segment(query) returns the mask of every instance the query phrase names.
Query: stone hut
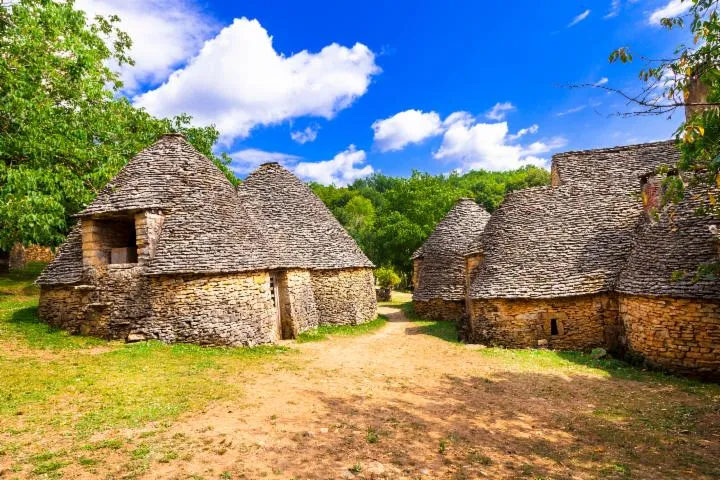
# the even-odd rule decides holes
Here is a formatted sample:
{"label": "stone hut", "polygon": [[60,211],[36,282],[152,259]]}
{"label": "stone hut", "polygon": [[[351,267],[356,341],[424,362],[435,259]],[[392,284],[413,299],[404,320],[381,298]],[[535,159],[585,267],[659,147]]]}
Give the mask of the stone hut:
{"label": "stone hut", "polygon": [[[52,262],[36,281],[41,287],[39,315],[51,325],[77,333],[132,340],[157,339],[164,341],[220,345],[254,345],[274,342],[324,322],[318,313],[313,285],[294,278],[311,276],[310,266],[297,264],[298,271],[290,274],[285,245],[277,245],[272,230],[274,219],[267,219],[247,192],[240,194],[213,163],[194,149],[180,134],[168,134],[133,158],[78,217],[78,221]],[[374,292],[370,281],[365,292],[356,286],[352,294],[368,305],[362,316],[336,316],[335,322],[356,323],[374,318]],[[372,264],[352,244],[347,254],[347,266],[365,270],[370,277]],[[267,185],[267,190],[279,200],[284,194],[282,185]],[[345,283],[336,281],[337,297],[347,297]],[[299,205],[297,215],[318,213]],[[307,231],[311,223],[286,227]],[[349,245],[343,244],[333,256],[333,261]],[[326,253],[317,249],[319,263]],[[318,237],[328,234],[325,229],[316,232]]]}
{"label": "stone hut", "polygon": [[465,313],[466,275],[465,255],[473,241],[481,234],[490,215],[471,198],[463,198],[458,200],[453,208],[438,224],[426,241],[413,255],[413,305],[416,312],[423,317],[439,320],[460,320]]}
{"label": "stone hut", "polygon": [[676,271],[694,272],[699,264],[718,257],[717,243],[709,228],[711,218],[694,215],[696,196],[691,193],[673,212],[647,213],[649,206],[656,205],[659,189],[653,173],[659,165],[676,163],[679,153],[671,141],[568,153],[553,157],[552,186],[528,189],[510,194],[488,222],[483,234],[466,258],[469,267],[468,316],[465,332],[468,341],[511,347],[533,347],[546,343],[550,348],[586,350],[598,346],[644,358],[648,362],[676,371],[711,377],[720,375],[720,283],[716,280],[693,281],[690,277],[673,280]]}

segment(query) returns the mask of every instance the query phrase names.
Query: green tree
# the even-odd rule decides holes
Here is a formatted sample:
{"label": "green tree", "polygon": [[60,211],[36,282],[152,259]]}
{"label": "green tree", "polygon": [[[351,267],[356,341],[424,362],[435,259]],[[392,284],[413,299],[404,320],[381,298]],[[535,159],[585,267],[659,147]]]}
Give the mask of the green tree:
{"label": "green tree", "polygon": [[325,186],[317,184],[311,185],[316,194],[323,200],[336,217],[348,230],[371,260],[377,265],[391,268],[398,272],[407,286],[412,269],[410,257],[415,250],[420,247],[438,223],[454,205],[457,199],[466,196],[472,197],[489,211],[495,210],[507,193],[518,189],[548,184],[550,175],[545,169],[529,166],[517,170],[504,172],[472,171],[465,174],[437,175],[415,172],[407,179],[375,174],[357,181],[347,187]]}
{"label": "green tree", "polygon": [[[688,28],[692,38],[692,44],[680,44],[669,58],[657,60],[642,58],[646,65],[638,72],[644,87],[635,95],[612,87],[603,88],[622,95],[633,108],[623,114],[627,116],[646,115],[671,115],[679,108],[685,109],[686,117],[676,132],[676,139],[681,152],[680,160],[674,167],[678,174],[667,175],[664,180],[666,205],[684,198],[685,187],[690,184],[702,187],[706,192],[709,207],[697,213],[720,216],[720,205],[715,194],[720,186],[720,16],[718,12],[719,0],[680,0],[689,6],[687,12],[675,17],[661,19],[661,23],[667,30]],[[611,53],[610,62],[628,63],[633,61],[633,54],[629,47],[621,47]],[[720,261],[700,266],[698,274],[720,275]]]}
{"label": "green tree", "polygon": [[57,245],[62,241],[72,222],[72,215],[81,210],[133,155],[156,140],[160,134],[172,131],[183,132],[193,145],[223,168],[228,178],[235,179],[227,168],[228,158],[215,156],[211,149],[219,134],[214,127],[193,128],[187,115],[171,119],[156,119],[144,111],[133,107],[127,99],[119,95],[122,85],[117,74],[108,65],[133,64],[127,53],[132,40],[116,27],[117,17],[97,17],[90,23],[84,13],[74,8],[73,1],[20,0],[9,3],[0,0],[0,249],[7,249],[15,242]]}

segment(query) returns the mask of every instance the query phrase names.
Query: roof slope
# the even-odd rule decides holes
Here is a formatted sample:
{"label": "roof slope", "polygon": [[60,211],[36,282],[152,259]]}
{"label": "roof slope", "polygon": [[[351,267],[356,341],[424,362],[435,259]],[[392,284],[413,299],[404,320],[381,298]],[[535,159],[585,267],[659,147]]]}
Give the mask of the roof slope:
{"label": "roof slope", "polygon": [[637,201],[627,194],[599,191],[593,188],[565,185],[558,187],[543,187],[519,191],[509,195],[487,224],[483,233],[482,250],[484,257],[471,286],[469,294],[471,298],[548,298],[598,293],[612,289],[619,273],[632,247],[632,236],[641,211]]}
{"label": "roof slope", "polygon": [[374,267],[352,238],[313,191],[289,171],[277,163],[268,163],[262,165],[250,175],[238,189],[242,203],[248,207],[248,213],[261,225],[269,243],[273,249],[273,267],[284,268],[333,269],[360,267]]}
{"label": "roof slope", "polygon": [[553,156],[552,168],[553,178],[553,185],[561,184],[586,185],[601,188],[618,188],[628,191],[634,191],[639,189],[639,177],[654,169],[661,164],[669,164],[674,165],[679,159],[679,153],[674,141],[657,142],[591,150],[564,152]]}
{"label": "roof slope", "polygon": [[[122,214],[145,209],[160,208],[166,215],[154,258],[146,266],[145,273],[150,275],[184,273],[221,273],[264,269],[271,260],[272,253],[261,231],[256,224],[247,221],[248,216],[244,206],[240,202],[234,187],[214,163],[195,150],[182,135],[170,134],[161,137],[158,141],[135,156],[103,190],[93,203],[78,215],[82,218]],[[55,261],[50,264],[37,281],[41,284],[58,284],[79,282],[82,278],[82,241],[78,225],[70,234]]]}
{"label": "roof slope", "polygon": [[[260,229],[256,224],[247,221],[248,216],[244,205],[239,201],[235,188],[213,162],[201,154],[180,135],[167,135],[133,159],[126,167],[135,176],[146,176],[145,180],[134,180],[124,185],[139,185],[137,189],[149,202],[158,198],[167,212],[154,257],[147,265],[145,273],[149,275],[187,273],[224,273],[264,269],[271,259],[271,252]],[[138,171],[138,163],[143,167],[144,173]],[[127,189],[116,189],[128,193]],[[115,181],[116,186],[121,182]]]}
{"label": "roof slope", "polygon": [[35,282],[39,285],[70,284],[81,282],[83,273],[82,252],[81,222],[78,223],[69,233],[65,241],[59,249],[53,261],[48,264]]}
{"label": "roof slope", "polygon": [[[465,255],[471,242],[481,234],[491,216],[471,198],[464,198],[459,200],[446,216],[438,223],[435,229],[418,251],[423,258],[422,265],[420,269],[417,286],[413,293],[413,299],[423,301],[434,299],[453,300],[463,300],[465,293]],[[417,254],[412,258],[417,258]]]}
{"label": "roof slope", "polygon": [[186,169],[192,167],[194,162],[185,161],[186,155],[200,156],[180,134],[166,134],[153,144],[140,152],[127,163],[120,171],[103,189],[91,204],[77,215],[81,217],[115,212],[153,208],[168,208],[174,205],[171,196],[178,197],[185,193],[191,193],[192,186],[187,183],[188,175],[193,173]]}
{"label": "roof slope", "polygon": [[548,298],[592,294],[614,289],[633,246],[634,233],[642,216],[642,209],[638,199],[640,191],[640,176],[663,164],[675,164],[679,154],[673,142],[658,142],[645,144],[565,153],[553,156],[553,186],[523,190],[509,195],[487,224],[480,242],[470,247],[485,255],[470,288],[470,298]]}
{"label": "roof slope", "polygon": [[[643,221],[638,231],[635,244],[626,266],[619,279],[618,291],[630,294],[698,298],[720,301],[720,280],[706,278],[696,281],[693,277],[699,265],[718,259],[719,247],[717,241],[710,232],[709,227],[720,223],[715,217],[697,214],[696,209],[709,206],[707,193],[696,187],[686,189],[684,201],[666,208],[656,221]],[[685,274],[682,279],[673,280],[673,274]]]}

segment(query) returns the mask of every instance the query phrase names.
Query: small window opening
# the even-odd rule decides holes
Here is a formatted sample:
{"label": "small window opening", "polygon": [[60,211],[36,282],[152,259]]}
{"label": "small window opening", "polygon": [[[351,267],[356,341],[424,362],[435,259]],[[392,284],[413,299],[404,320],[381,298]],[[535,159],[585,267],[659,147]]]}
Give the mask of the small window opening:
{"label": "small window opening", "polygon": [[275,275],[270,274],[270,291],[273,307],[277,307],[276,291],[275,286]]}
{"label": "small window opening", "polygon": [[550,328],[552,337],[553,336],[559,335],[559,332],[557,320],[557,319],[552,318],[550,322]]}
{"label": "small window opening", "polygon": [[100,228],[102,243],[102,247],[107,264],[130,264],[138,262],[136,232],[134,218],[129,218],[125,219],[118,219],[97,221]]}

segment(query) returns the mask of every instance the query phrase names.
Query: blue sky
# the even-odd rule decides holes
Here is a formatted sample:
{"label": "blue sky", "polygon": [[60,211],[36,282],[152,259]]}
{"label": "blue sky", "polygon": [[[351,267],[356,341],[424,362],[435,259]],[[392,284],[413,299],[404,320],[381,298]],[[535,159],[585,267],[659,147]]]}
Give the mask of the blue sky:
{"label": "blue sky", "polygon": [[529,164],[546,165],[554,152],[668,139],[682,119],[679,111],[671,121],[664,117],[623,118],[611,115],[627,109],[620,98],[597,89],[568,89],[566,84],[597,83],[633,91],[641,86],[636,76],[641,64],[609,65],[607,57],[615,47],[630,45],[636,53],[656,57],[669,54],[682,39],[682,33],[669,33],[656,24],[660,15],[680,13],[688,2],[677,0],[635,0],[482,2],[478,1],[348,2],[300,2],[156,0],[78,0],[77,5],[92,14],[117,13],[123,20],[121,27],[133,36],[136,67],[123,67],[124,92],[134,103],[157,115],[192,114],[199,124],[214,122],[222,133],[218,149],[232,154],[239,177],[263,161],[280,160],[306,179],[341,185],[373,172],[406,176],[414,169],[435,173],[482,168],[502,170]]}

